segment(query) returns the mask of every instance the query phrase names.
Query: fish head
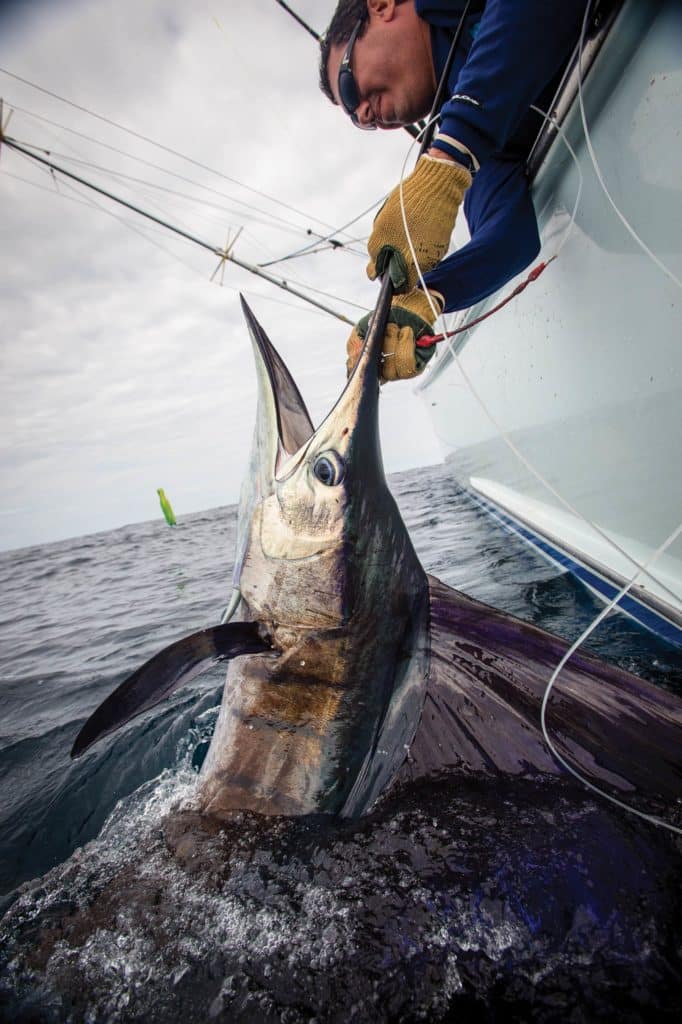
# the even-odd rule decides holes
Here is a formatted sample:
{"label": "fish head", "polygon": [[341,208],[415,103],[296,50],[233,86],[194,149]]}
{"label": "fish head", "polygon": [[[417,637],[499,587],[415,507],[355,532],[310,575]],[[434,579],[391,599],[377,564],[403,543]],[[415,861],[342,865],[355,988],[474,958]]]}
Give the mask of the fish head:
{"label": "fish head", "polygon": [[414,562],[412,547],[385,478],[379,435],[379,379],[378,368],[387,304],[378,307],[364,349],[337,402],[315,431],[299,392],[279,355],[246,303],[242,300],[255,354],[259,385],[258,411],[247,497],[242,512],[244,538],[236,583],[251,616],[272,627],[275,639],[287,629],[343,628],[365,611],[368,601],[391,598],[382,569],[395,561],[397,547]]}

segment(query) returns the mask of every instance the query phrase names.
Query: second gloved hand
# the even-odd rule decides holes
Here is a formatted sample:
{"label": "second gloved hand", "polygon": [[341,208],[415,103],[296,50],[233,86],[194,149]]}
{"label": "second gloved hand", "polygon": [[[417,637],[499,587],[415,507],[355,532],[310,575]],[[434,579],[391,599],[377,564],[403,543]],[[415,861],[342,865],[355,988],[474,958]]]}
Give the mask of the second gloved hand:
{"label": "second gloved hand", "polygon": [[[435,344],[425,348],[418,348],[415,343],[417,338],[431,333],[437,314],[442,310],[443,297],[435,292],[429,292],[438,313],[433,311],[426,293],[420,289],[415,289],[406,295],[398,296],[393,300],[383,341],[380,368],[380,382],[385,382],[410,378],[420,374],[435,351]],[[370,317],[369,313],[354,327],[347,343],[347,372],[349,377],[362,351]]]}
{"label": "second gloved hand", "polygon": [[[423,273],[434,268],[444,257],[448,249],[457,214],[465,192],[472,182],[470,172],[457,162],[425,155],[419,159],[413,172],[403,181],[403,198],[410,235],[420,269]],[[395,290],[403,292],[415,289],[419,279],[405,231],[401,209],[400,188],[398,185],[390,194],[377,215],[368,243],[369,262],[366,272],[372,281],[389,269]]]}

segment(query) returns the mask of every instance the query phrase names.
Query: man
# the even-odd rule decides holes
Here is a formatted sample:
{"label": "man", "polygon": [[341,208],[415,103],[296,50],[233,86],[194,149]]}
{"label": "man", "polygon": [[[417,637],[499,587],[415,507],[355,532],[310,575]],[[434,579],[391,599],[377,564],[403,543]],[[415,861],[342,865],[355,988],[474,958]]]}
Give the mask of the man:
{"label": "man", "polygon": [[[422,290],[403,226],[398,187],[392,192],[376,218],[368,244],[370,279],[389,271],[400,294],[395,297],[384,343],[383,380],[391,380],[420,374],[436,347],[416,348],[415,339],[431,331],[438,312],[467,308],[494,292],[534,260],[541,246],[523,163],[542,122],[531,103],[544,110],[551,101],[558,76],[579,36],[586,0],[472,0],[451,72],[433,142],[402,186],[410,234],[427,289]],[[396,128],[428,115],[465,4],[463,0],[340,0],[321,47],[320,88],[362,128]],[[444,259],[462,201],[471,236],[469,243]],[[348,341],[348,372],[357,359],[367,327],[363,317]]]}

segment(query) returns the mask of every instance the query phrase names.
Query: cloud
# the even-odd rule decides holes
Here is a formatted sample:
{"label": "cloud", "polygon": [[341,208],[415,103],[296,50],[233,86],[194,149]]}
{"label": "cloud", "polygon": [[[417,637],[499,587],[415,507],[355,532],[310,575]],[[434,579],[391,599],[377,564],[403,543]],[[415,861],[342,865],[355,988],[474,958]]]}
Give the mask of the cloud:
{"label": "cloud", "polygon": [[[67,185],[3,146],[0,168],[3,321],[0,336],[3,405],[0,411],[1,547],[12,547],[100,530],[158,515],[156,486],[166,487],[179,514],[237,500],[255,413],[255,375],[237,294],[241,289],[292,371],[317,422],[325,415],[343,385],[347,326],[228,263],[224,268],[224,288],[208,281],[218,264],[216,257],[75,186]],[[242,260],[257,264],[310,243],[309,229],[322,233],[342,225],[381,197],[398,179],[409,139],[404,133],[360,133],[320,94],[318,87],[315,42],[273,1],[187,4],[182,0],[57,0],[3,8],[0,66],[194,159],[192,164],[2,74],[0,95],[16,108],[8,134],[56,153],[54,160],[219,247],[242,226],[235,253]],[[353,319],[372,306],[377,288],[366,280],[361,252],[331,251],[278,264],[270,273],[331,293],[323,301]],[[440,452],[409,385],[400,385],[381,403],[387,468],[434,462]],[[307,21],[322,29],[335,4],[300,0],[296,8]],[[167,169],[171,175],[82,138],[82,134]],[[350,230],[355,238],[369,234],[370,214]],[[47,125],[25,110],[66,127]]]}

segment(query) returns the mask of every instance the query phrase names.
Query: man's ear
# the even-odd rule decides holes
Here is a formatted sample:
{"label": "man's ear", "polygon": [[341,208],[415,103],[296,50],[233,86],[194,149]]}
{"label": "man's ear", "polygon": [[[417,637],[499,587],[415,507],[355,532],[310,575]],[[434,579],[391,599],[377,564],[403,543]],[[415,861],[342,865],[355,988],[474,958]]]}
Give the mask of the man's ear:
{"label": "man's ear", "polygon": [[367,0],[367,3],[370,19],[382,21],[391,21],[395,14],[396,0]]}

